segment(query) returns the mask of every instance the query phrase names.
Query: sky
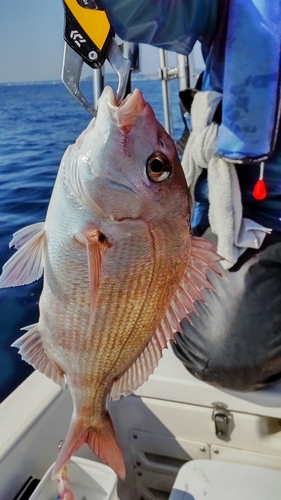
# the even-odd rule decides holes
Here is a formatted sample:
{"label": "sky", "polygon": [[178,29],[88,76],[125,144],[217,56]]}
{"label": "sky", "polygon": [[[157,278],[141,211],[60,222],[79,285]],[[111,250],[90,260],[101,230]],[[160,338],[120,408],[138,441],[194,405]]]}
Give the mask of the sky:
{"label": "sky", "polygon": [[[0,83],[13,82],[22,82],[60,79],[64,43],[63,39],[64,23],[63,7],[62,0],[0,0]],[[159,65],[158,49],[146,46],[141,46],[141,69],[144,74],[155,74]],[[91,74],[91,69],[86,69],[82,75],[87,76]]]}

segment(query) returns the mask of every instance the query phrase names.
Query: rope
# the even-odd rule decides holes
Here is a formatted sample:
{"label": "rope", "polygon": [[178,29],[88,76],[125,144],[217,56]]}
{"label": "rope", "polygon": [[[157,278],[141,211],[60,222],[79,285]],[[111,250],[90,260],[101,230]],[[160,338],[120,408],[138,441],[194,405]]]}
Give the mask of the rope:
{"label": "rope", "polygon": [[193,202],[195,185],[203,169],[207,169],[209,197],[209,221],[212,232],[218,236],[217,252],[225,259],[222,264],[225,269],[232,267],[237,261],[239,257],[248,247],[258,249],[261,245],[265,236],[270,230],[248,219],[242,218],[242,203],[239,182],[234,164],[221,158],[216,154],[219,129],[219,125],[212,121],[218,105],[223,97],[215,91],[196,92],[191,109],[191,118],[192,130],[183,154],[182,165],[191,194]]}

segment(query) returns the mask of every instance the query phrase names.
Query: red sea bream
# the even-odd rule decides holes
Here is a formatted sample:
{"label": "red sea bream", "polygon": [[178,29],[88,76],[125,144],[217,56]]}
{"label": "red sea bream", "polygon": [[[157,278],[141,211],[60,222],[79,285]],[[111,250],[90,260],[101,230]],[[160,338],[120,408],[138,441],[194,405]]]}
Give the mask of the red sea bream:
{"label": "red sea bream", "polygon": [[179,322],[195,309],[195,300],[203,300],[202,289],[212,287],[205,274],[219,259],[208,242],[192,237],[190,231],[190,198],[184,175],[172,140],[157,121],[151,107],[137,89],[117,107],[112,89],[106,86],[99,101],[97,118],[92,120],[87,128],[63,156],[50,202],[45,222],[32,225],[18,231],[11,242],[18,250],[4,266],[0,282],[1,287],[24,285],[40,278],[44,269],[44,283],[39,305],[40,315],[38,323],[25,328],[26,332],[14,344],[27,362],[62,386],[67,382],[73,401],[73,413],[67,435],[52,474],[56,476],[73,453],[85,442],[124,479],[125,471],[123,459],[106,406],[107,399],[129,394],[143,383],[154,370],[168,341],[181,329]]}

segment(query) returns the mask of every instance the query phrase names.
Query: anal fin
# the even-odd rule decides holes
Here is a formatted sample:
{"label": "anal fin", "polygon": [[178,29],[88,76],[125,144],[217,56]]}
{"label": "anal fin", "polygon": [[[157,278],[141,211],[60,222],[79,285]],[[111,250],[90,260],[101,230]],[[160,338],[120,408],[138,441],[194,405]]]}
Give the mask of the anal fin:
{"label": "anal fin", "polygon": [[27,330],[25,334],[23,335],[12,344],[12,347],[17,347],[22,358],[25,361],[42,373],[47,376],[63,388],[65,387],[64,371],[60,367],[49,359],[44,350],[40,333],[38,329],[38,323],[24,328],[21,330]]}

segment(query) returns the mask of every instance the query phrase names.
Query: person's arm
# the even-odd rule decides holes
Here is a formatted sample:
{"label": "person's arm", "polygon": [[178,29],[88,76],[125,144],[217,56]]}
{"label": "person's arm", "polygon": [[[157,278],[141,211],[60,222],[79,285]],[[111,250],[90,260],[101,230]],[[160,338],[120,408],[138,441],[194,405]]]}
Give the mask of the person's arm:
{"label": "person's arm", "polygon": [[196,41],[212,37],[216,28],[218,5],[218,0],[102,0],[107,11],[107,15],[117,35],[124,40],[133,42],[150,44],[150,45],[188,55],[192,49]]}

